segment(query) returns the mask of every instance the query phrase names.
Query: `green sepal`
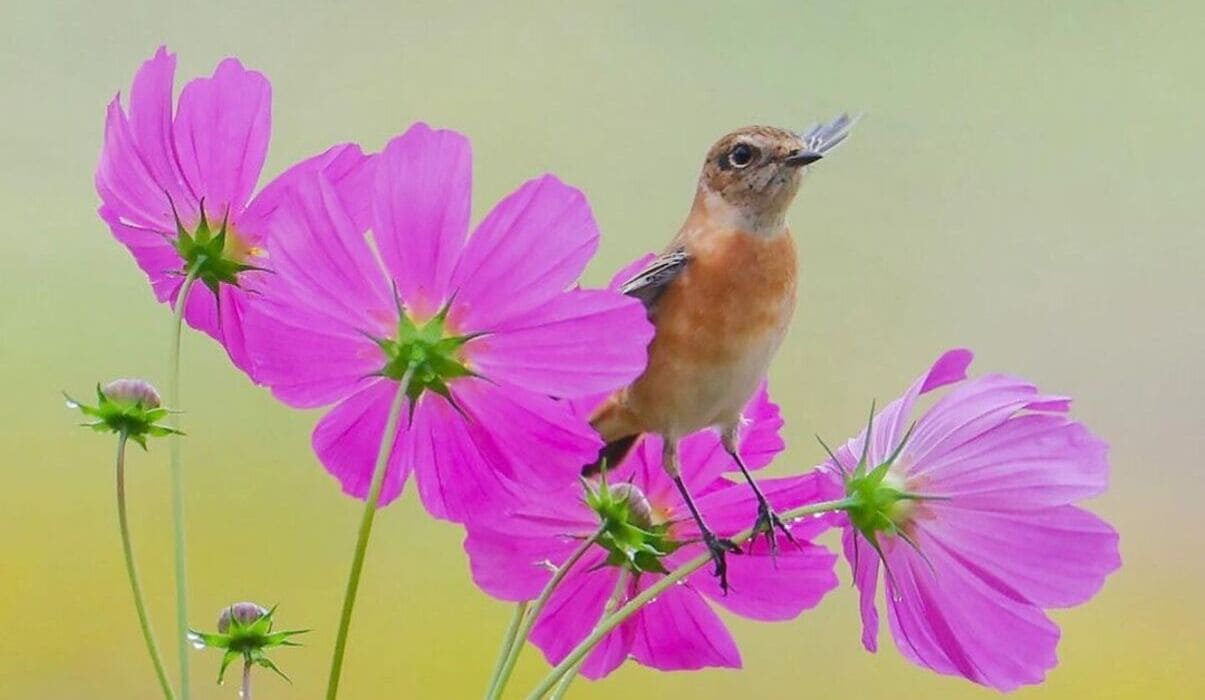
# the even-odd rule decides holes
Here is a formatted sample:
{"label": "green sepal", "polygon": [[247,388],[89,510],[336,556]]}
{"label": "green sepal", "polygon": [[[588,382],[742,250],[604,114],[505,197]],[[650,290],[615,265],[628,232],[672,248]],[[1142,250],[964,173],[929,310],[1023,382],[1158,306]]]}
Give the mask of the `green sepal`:
{"label": "green sepal", "polygon": [[69,408],[74,408],[85,416],[96,420],[79,424],[96,432],[121,434],[123,433],[146,450],[146,437],[161,437],[169,435],[183,435],[183,432],[161,423],[172,412],[165,407],[148,407],[137,401],[129,401],[112,398],[106,395],[98,382],[96,389],[98,403],[94,406],[87,405],[63,392]]}

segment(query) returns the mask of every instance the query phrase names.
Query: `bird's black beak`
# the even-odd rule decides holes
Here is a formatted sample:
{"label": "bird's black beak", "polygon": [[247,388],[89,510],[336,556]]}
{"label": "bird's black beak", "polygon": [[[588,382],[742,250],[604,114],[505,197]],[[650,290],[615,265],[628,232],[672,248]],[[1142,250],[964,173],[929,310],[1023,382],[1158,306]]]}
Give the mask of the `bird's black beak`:
{"label": "bird's black beak", "polygon": [[824,157],[818,152],[804,149],[794,152],[783,159],[784,164],[795,167],[801,167],[817,161]]}

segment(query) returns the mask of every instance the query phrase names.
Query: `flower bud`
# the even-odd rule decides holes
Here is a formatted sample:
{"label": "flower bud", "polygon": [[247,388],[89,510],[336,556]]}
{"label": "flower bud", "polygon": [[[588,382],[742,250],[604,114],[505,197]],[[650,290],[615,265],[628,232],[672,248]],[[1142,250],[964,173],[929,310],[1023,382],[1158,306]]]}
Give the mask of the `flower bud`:
{"label": "flower bud", "polygon": [[652,508],[645,494],[632,483],[624,482],[608,486],[611,497],[614,501],[626,503],[629,522],[643,529],[650,529],[653,524],[653,515]]}
{"label": "flower bud", "polygon": [[148,409],[158,408],[161,404],[160,396],[156,389],[148,382],[138,379],[123,378],[111,381],[101,388],[101,392],[111,401],[134,405],[139,405],[143,408]]}
{"label": "flower bud", "polygon": [[227,633],[230,627],[232,618],[242,626],[248,626],[268,614],[268,610],[252,602],[239,602],[226,607],[222,610],[217,623],[219,633]]}

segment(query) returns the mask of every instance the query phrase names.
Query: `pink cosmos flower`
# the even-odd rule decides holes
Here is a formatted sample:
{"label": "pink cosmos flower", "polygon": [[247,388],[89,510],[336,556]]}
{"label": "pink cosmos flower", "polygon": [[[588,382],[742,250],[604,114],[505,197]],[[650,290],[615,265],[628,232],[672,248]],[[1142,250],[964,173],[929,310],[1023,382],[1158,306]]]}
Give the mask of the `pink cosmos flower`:
{"label": "pink cosmos flower", "polygon": [[95,185],[102,202],[98,212],[116,238],[131,251],[160,302],[174,303],[189,267],[199,264],[198,281],[209,287],[190,294],[185,311],[186,322],[221,342],[238,368],[249,369],[242,329],[249,286],[254,287],[255,269],[263,266],[270,219],[286,184],[305,170],[325,169],[333,182],[347,184],[361,173],[365,157],[356,146],[342,145],[297,164],[252,197],[266,154],[270,129],[271,87],[265,75],[244,69],[237,59],[227,58],[219,64],[211,77],[193,80],[184,87],[173,112],[175,56],[162,47],[136,73],[129,97],[128,117],[118,94],[109,105]]}
{"label": "pink cosmos flower", "polygon": [[501,201],[469,235],[471,162],[469,142],[463,135],[416,124],[375,156],[371,187],[371,244],[346,200],[321,172],[302,175],[279,211],[277,241],[268,243],[271,268],[245,324],[257,379],[288,405],[304,408],[335,404],[313,431],[313,449],[349,495],[365,498],[389,410],[409,366],[414,368],[402,426],[393,439],[380,505],[394,501],[412,471],[424,506],[435,516],[458,521],[493,509],[516,485],[536,491],[576,482],[581,466],[594,458],[600,445],[597,435],[561,400],[611,390],[633,379],[643,368],[652,331],[639,302],[609,291],[576,288],[575,281],[596,249],[599,233],[584,195],[549,175],[531,180]]}
{"label": "pink cosmos flower", "polygon": [[[627,508],[627,519],[648,532],[642,548],[625,548],[605,535],[568,573],[552,595],[530,635],[550,663],[558,663],[597,626],[609,604],[616,608],[660,580],[662,570],[672,570],[705,552],[699,532],[677,490],[662,468],[660,438],[647,435],[619,467],[606,473],[606,487],[584,500],[581,487],[532,494],[508,516],[468,522],[465,545],[475,582],[490,595],[508,601],[535,600],[552,575],[549,565],[560,566],[600,525],[599,509]],[[792,531],[800,544],[781,547],[774,564],[763,539],[749,553],[729,557],[731,588],[726,596],[709,570],[702,569],[659,595],[613,630],[587,657],[581,672],[590,679],[601,679],[630,657],[644,665],[668,671],[742,665],[735,641],[708,601],[743,617],[759,620],[789,620],[815,605],[838,583],[833,570],[835,555],[807,541],[829,526],[829,519],[813,518],[793,524]],[[757,504],[748,486],[721,478],[732,466],[716,435],[708,430],[686,438],[680,445],[681,472],[709,523],[720,536],[731,536],[747,528]],[[764,389],[748,405],[741,453],[752,465],[765,466],[784,446],[777,432],[781,422]],[[801,477],[765,480],[761,484],[773,507],[781,512],[819,500],[823,480],[814,474]],[[649,558],[649,547],[669,553],[658,562]]]}
{"label": "pink cosmos flower", "polygon": [[[830,497],[841,490],[862,500],[844,519],[843,545],[860,593],[864,647],[876,651],[878,620],[875,598],[881,559],[886,565],[886,602],[890,627],[898,649],[914,663],[1003,691],[1038,682],[1056,663],[1057,628],[1044,610],[1083,604],[1100,589],[1106,576],[1120,566],[1117,534],[1105,521],[1071,504],[1099,494],[1107,487],[1107,446],[1080,424],[1067,418],[1068,398],[1043,394],[1030,382],[1005,375],[988,375],[958,385],[922,414],[909,434],[909,417],[919,396],[964,379],[973,354],[963,349],[945,353],[906,393],[873,418],[868,444],[865,430],[842,447],[821,469],[829,480]],[[865,446],[869,447],[864,469],[855,470]]]}

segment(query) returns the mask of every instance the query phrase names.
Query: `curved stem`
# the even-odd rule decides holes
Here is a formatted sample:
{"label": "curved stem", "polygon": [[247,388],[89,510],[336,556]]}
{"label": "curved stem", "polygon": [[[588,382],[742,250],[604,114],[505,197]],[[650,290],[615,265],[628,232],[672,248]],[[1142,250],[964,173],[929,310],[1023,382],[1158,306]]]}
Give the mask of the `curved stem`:
{"label": "curved stem", "polygon": [[495,666],[491,674],[487,692],[487,698],[494,693],[502,670],[505,666],[515,642],[521,624],[528,609],[529,600],[517,603],[505,633]]}
{"label": "curved stem", "polygon": [[503,667],[495,683],[487,696],[487,700],[497,700],[504,690],[524,645],[541,612],[556,588],[572,568],[605,531],[600,527],[577,548],[555,572],[531,607],[520,631],[516,637]]}
{"label": "curved stem", "polygon": [[[710,553],[704,553],[668,574],[633,598],[613,614],[603,620],[594,631],[561,661],[536,687],[528,696],[526,700],[538,700],[548,693],[563,675],[590,652],[607,634],[663,591],[710,562]],[[796,519],[821,513],[842,510],[855,504],[850,498],[817,503],[792,510],[780,515],[784,519]],[[739,545],[753,536],[753,529],[748,529],[731,538],[734,543]]]}
{"label": "curved stem", "polygon": [[141,630],[158,680],[165,698],[174,700],[175,695],[167,676],[151,627],[143,596],[134,558],[128,523],[125,488],[125,456],[128,434],[124,431],[119,434],[117,445],[116,466],[116,494],[119,525],[127,573]]}
{"label": "curved stem", "polygon": [[[190,694],[190,660],[187,640],[188,624],[187,585],[184,509],[184,490],[180,434],[169,435],[171,494],[176,594],[177,649],[179,664],[181,699],[188,700]],[[183,319],[190,291],[197,279],[197,274],[204,260],[200,259],[189,270],[179,291],[173,311],[173,326],[169,355],[169,377],[166,403],[173,411],[169,416],[169,426],[178,431],[180,427],[180,351]]]}
{"label": "curved stem", "polygon": [[326,695],[327,700],[336,698],[351,619],[369,538],[378,506],[389,459],[395,439],[402,409],[405,404],[414,368],[411,364],[401,379],[396,396],[392,404],[381,440],[369,494],[366,500],[343,602],[340,621],[333,654]]}
{"label": "curved stem", "polygon": [[[616,586],[603,611],[603,620],[613,612],[622,598],[630,580],[630,572],[626,569],[622,569],[617,579]],[[564,674],[552,694],[551,700],[562,700],[588,657],[583,656]]]}
{"label": "curved stem", "polygon": [[251,675],[252,663],[249,659],[245,659],[242,676],[242,683],[240,691],[240,698],[243,700],[251,700],[252,695],[251,688]]}

